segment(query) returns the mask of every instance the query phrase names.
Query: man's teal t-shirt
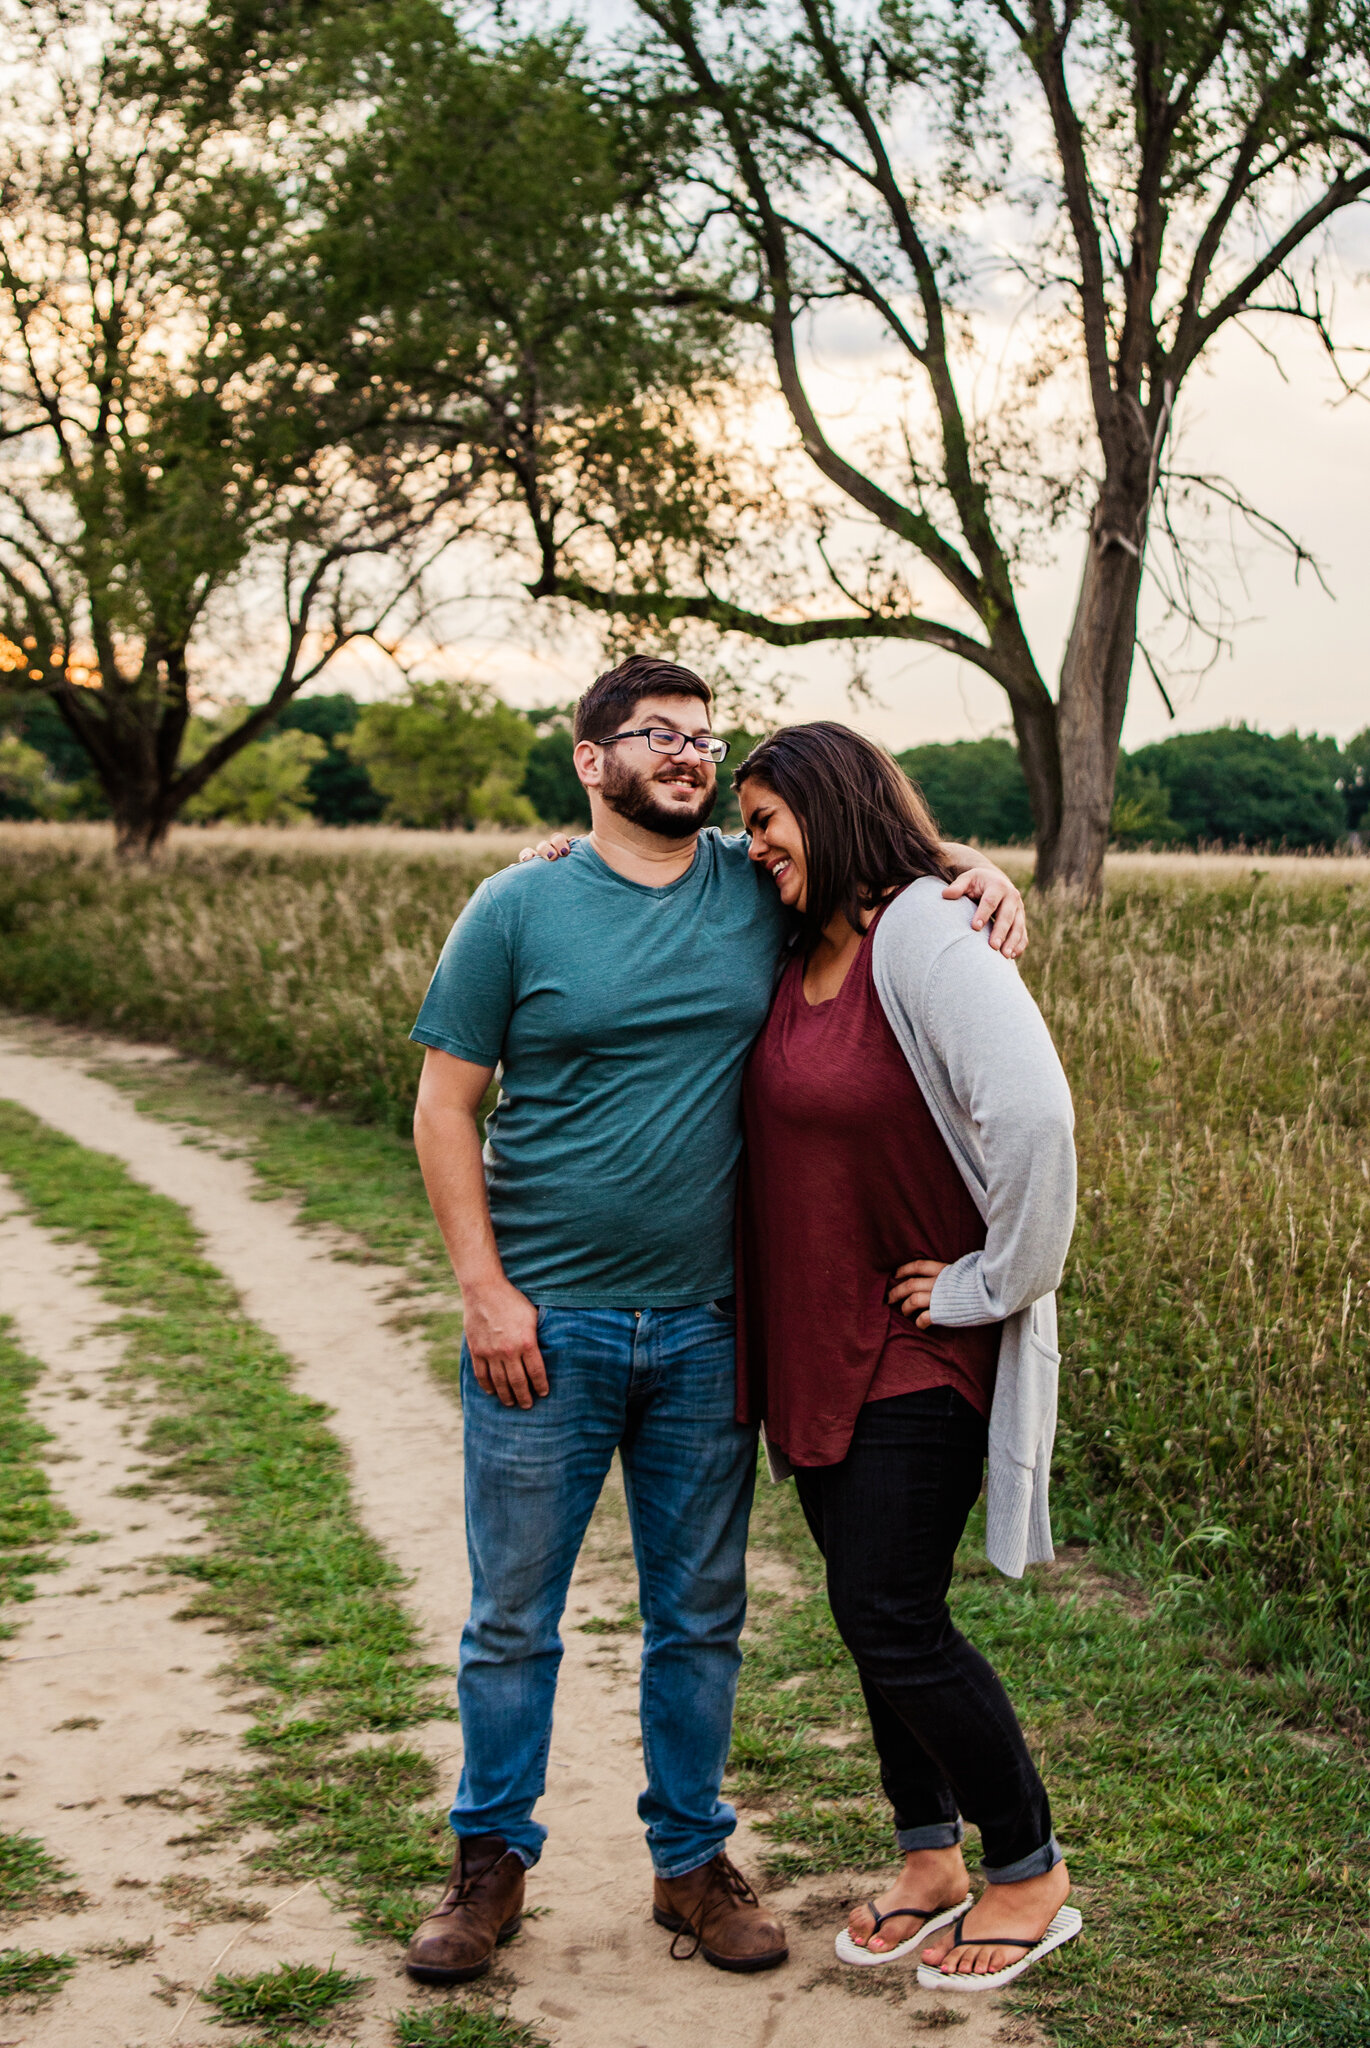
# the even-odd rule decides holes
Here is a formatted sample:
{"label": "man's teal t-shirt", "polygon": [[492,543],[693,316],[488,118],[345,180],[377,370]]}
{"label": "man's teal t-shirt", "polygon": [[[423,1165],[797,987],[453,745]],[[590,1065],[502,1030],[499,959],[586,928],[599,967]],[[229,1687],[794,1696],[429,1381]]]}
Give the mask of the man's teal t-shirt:
{"label": "man's teal t-shirt", "polygon": [[740,1139],[739,1099],[744,1061],[767,1012],[789,921],[772,882],[747,856],[747,839],[704,832],[689,872],[664,888],[641,885],[615,874],[582,838],[560,862],[536,860],[508,868],[480,884],[449,936],[411,1036],[476,1065],[502,1064],[499,1102],[487,1125],[486,1182],[498,1248],[508,1278],[538,1304],[635,1308],[695,1305],[733,1289],[733,1203]]}

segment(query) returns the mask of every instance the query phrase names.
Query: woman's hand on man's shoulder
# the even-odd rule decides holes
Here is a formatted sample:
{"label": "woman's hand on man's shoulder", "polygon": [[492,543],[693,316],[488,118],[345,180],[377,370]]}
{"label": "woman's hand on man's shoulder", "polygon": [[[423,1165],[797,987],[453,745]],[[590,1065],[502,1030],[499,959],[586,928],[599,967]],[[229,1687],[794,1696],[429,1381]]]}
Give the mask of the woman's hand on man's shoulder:
{"label": "woman's hand on man's shoulder", "polygon": [[564,833],[555,833],[548,838],[538,842],[535,847],[526,847],[520,850],[518,857],[520,864],[537,858],[553,861],[570,854],[574,838]]}
{"label": "woman's hand on man's shoulder", "polygon": [[991,862],[981,862],[963,869],[943,891],[944,898],[955,900],[969,896],[977,905],[971,928],[977,931],[990,924],[989,945],[1011,961],[1022,956],[1029,941],[1024,897],[1017,886],[1004,871]]}

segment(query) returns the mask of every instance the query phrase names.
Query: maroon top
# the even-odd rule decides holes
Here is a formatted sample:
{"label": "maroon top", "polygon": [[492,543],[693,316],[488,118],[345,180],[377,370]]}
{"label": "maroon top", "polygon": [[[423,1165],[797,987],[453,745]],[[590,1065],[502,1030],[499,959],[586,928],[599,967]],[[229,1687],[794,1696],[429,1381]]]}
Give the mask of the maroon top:
{"label": "maroon top", "polygon": [[951,1262],[985,1244],[985,1228],[887,1020],[872,979],[872,939],[878,917],[869,928],[838,995],[812,1006],[803,993],[803,961],[796,957],[784,971],[766,1024],[750,1055],[743,1083],[744,1164],[739,1217],[739,1420],[764,1416],[768,1438],[798,1466],[827,1466],[845,1457],[859,1410],[866,1401],[950,1384],[988,1417],[999,1348],[1000,1325],[922,1330],[885,1300],[896,1267],[918,1257]]}

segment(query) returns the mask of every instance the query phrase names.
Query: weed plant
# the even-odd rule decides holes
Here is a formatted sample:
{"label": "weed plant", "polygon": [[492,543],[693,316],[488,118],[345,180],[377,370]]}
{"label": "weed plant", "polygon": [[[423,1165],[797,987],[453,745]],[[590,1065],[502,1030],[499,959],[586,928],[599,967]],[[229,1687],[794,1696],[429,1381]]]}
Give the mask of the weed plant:
{"label": "weed plant", "polygon": [[67,1954],[57,1955],[8,1947],[0,1950],[0,2006],[15,2002],[28,2009],[55,1994],[76,1967],[76,1958]]}
{"label": "weed plant", "polygon": [[274,1969],[252,1974],[235,1975],[220,1973],[198,1996],[215,2011],[217,2024],[233,2026],[263,2026],[270,2032],[301,2026],[317,2026],[335,2016],[339,2007],[358,1996],[369,1980],[350,1975],[330,1965],[326,1968],[308,1963],[281,1963]]}
{"label": "weed plant", "polygon": [[[0,1832],[0,1924],[49,1912],[79,1910],[86,1902],[83,1894],[68,1887],[71,1874],[56,1861],[37,1837],[23,1833]],[[4,1472],[3,1451],[0,1447],[0,1473]]]}
{"label": "weed plant", "polygon": [[548,2048],[545,2038],[493,2011],[465,2008],[446,2001],[395,2015],[395,2048]]}

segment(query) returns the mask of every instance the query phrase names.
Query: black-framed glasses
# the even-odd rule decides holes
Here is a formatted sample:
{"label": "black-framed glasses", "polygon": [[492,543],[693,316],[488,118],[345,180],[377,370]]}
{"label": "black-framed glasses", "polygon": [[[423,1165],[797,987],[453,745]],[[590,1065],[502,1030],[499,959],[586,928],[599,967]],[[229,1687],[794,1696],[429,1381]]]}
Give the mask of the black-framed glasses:
{"label": "black-framed glasses", "polygon": [[652,727],[635,729],[612,735],[596,744],[607,745],[634,737],[646,737],[650,751],[665,755],[679,756],[687,746],[693,746],[697,752],[716,763],[722,763],[729,751],[729,741],[710,735],[691,735],[665,728]]}

